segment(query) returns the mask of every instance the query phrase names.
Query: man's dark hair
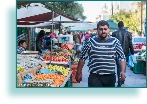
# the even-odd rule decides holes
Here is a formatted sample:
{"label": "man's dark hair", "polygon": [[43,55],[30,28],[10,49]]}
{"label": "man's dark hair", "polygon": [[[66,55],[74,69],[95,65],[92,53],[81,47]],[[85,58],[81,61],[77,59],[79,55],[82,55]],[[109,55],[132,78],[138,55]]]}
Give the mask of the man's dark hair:
{"label": "man's dark hair", "polygon": [[27,41],[23,40],[20,40],[18,44],[20,47],[20,44],[22,44]]}
{"label": "man's dark hair", "polygon": [[124,24],[121,20],[118,24],[119,29],[120,28],[123,28],[124,26]]}
{"label": "man's dark hair", "polygon": [[43,37],[45,35],[45,31],[44,30],[40,30],[39,34],[38,35],[39,38]]}
{"label": "man's dark hair", "polygon": [[70,34],[70,31],[66,32],[69,34]]}
{"label": "man's dark hair", "polygon": [[101,26],[107,25],[109,29],[109,25],[107,21],[103,20],[99,21],[97,24],[97,29],[100,25]]}

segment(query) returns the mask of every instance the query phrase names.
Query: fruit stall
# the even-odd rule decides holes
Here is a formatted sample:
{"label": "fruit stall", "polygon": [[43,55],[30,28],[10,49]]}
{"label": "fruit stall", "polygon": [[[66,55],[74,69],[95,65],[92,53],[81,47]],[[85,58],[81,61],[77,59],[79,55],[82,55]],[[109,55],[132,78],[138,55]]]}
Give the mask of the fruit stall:
{"label": "fruit stall", "polygon": [[39,86],[46,87],[65,87],[65,85],[68,81],[69,77],[70,79],[71,73],[70,68],[66,68],[62,66],[56,65],[50,65],[52,64],[49,65],[45,67],[43,67],[39,66],[30,70],[29,73],[22,73],[23,80],[23,84],[22,85],[26,87],[30,87],[34,86],[39,87]]}
{"label": "fruit stall", "polygon": [[133,73],[138,74],[142,74],[146,75],[146,43],[139,43],[137,44],[133,44],[133,46],[135,53],[134,55],[136,58],[137,63],[135,64],[134,65],[133,69]]}
{"label": "fruit stall", "polygon": [[[71,71],[69,67],[69,66],[62,65],[50,64],[49,64],[45,66],[40,65],[41,61],[40,63],[37,63],[36,66],[27,67],[25,66],[18,66],[17,78],[18,80],[18,87],[22,87],[35,86],[42,86],[47,87],[45,86],[52,87],[64,87],[67,82],[68,82],[72,72]],[[26,62],[24,59],[22,60]],[[71,85],[66,86],[68,87]],[[30,66],[32,63],[30,64],[29,62]]]}
{"label": "fruit stall", "polygon": [[35,54],[30,54],[18,55],[17,58],[17,86],[20,87],[30,87],[34,86],[39,87],[39,86],[44,87],[71,87],[72,85],[71,81],[72,77],[71,63],[75,50],[73,50],[71,44],[64,44],[60,46],[62,47],[61,48],[53,50],[54,51],[46,51],[42,54],[41,55]]}

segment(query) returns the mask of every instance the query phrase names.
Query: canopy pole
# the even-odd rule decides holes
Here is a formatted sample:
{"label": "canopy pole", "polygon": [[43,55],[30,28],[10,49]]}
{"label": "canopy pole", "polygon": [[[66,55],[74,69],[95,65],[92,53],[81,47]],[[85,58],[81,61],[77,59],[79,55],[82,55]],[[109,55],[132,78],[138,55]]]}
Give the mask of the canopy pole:
{"label": "canopy pole", "polygon": [[[53,45],[52,40],[52,36],[51,38],[51,45],[50,58],[50,63],[51,65],[52,57],[52,43]],[[54,11],[52,11],[52,35],[54,32],[53,28],[54,29],[53,21],[54,17]]]}
{"label": "canopy pole", "polygon": [[28,38],[28,50],[30,50],[30,28],[27,28]]}
{"label": "canopy pole", "polygon": [[143,38],[143,34],[142,29],[143,31],[142,25],[143,19],[142,21],[143,13],[143,2],[141,0],[141,35]]}
{"label": "canopy pole", "polygon": [[61,15],[60,17],[59,28],[58,41],[58,48],[59,46],[59,38],[61,37],[59,37],[61,33]]}

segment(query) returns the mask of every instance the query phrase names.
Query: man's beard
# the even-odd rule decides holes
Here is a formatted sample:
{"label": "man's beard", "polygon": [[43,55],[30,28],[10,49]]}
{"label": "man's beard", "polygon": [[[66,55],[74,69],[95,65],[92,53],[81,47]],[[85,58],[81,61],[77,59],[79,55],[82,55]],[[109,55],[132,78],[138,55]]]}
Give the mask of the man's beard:
{"label": "man's beard", "polygon": [[103,33],[106,35],[101,34],[100,37],[102,40],[106,39],[107,38],[107,34]]}

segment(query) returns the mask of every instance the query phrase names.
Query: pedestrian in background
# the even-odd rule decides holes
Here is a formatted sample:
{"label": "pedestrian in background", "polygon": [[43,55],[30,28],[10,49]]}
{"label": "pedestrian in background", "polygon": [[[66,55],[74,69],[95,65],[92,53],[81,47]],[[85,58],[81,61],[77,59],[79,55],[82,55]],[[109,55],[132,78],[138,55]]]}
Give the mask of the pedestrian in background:
{"label": "pedestrian in background", "polygon": [[[125,53],[126,61],[127,62],[128,62],[129,54],[129,50],[131,54],[134,55],[134,49],[132,43],[132,36],[130,32],[125,30],[124,28],[124,24],[121,20],[118,24],[118,28],[120,28],[118,30],[112,33],[112,37],[116,37],[120,42],[123,49],[124,55]],[[122,84],[124,84],[124,81],[121,81],[119,77],[120,75],[120,69],[121,71],[120,66],[117,60],[119,59],[117,57],[116,59],[117,71],[118,81],[118,85],[116,86],[121,87]]]}
{"label": "pedestrian in background", "polygon": [[126,63],[125,60],[125,56],[119,40],[113,37],[108,36],[110,29],[109,30],[109,25],[107,21],[102,20],[100,21],[99,21],[97,25],[97,29],[98,35],[92,38],[89,38],[86,42],[83,47],[80,55],[80,59],[78,63],[77,71],[76,76],[76,81],[79,82],[80,82],[80,73],[84,65],[86,59],[89,57],[89,62],[88,64],[89,70],[88,85],[90,87],[115,87],[116,78],[115,73],[115,59],[117,54],[119,62],[119,63],[121,67],[120,79],[124,81],[126,77],[125,74]]}
{"label": "pedestrian in background", "polygon": [[75,44],[80,44],[80,39],[79,41],[78,32],[77,34],[74,30],[73,35],[73,40]]}
{"label": "pedestrian in background", "polygon": [[85,39],[84,33],[81,31],[80,30],[78,37],[80,41],[80,44],[82,44]]}

